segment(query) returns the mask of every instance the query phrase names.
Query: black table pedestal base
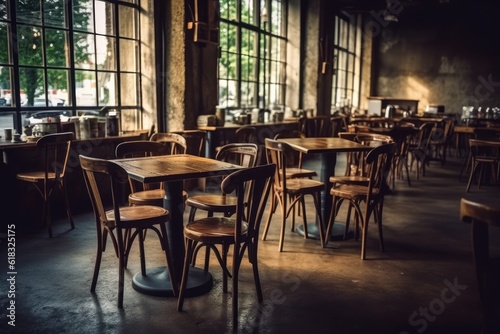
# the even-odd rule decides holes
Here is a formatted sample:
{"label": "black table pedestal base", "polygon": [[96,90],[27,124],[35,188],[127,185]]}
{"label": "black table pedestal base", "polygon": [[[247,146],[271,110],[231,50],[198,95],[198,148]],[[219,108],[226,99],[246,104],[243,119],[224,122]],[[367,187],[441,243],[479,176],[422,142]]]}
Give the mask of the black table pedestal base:
{"label": "black table pedestal base", "polygon": [[[330,241],[339,241],[346,240],[354,238],[354,232],[350,227],[344,239],[345,223],[335,222],[333,226],[332,230],[330,234]],[[307,225],[308,238],[317,239],[319,240],[319,232],[317,224],[311,223]],[[300,225],[296,227],[295,231],[299,234],[303,236],[304,234],[304,225]]]}
{"label": "black table pedestal base", "polygon": [[[143,276],[140,272],[134,275],[132,282],[133,288],[139,292],[151,295],[167,297],[172,297],[174,296],[167,267],[158,267],[154,268],[146,269],[146,276]],[[191,297],[201,295],[210,291],[213,284],[213,279],[211,274],[199,268],[190,267],[189,275],[186,290],[186,297]]]}

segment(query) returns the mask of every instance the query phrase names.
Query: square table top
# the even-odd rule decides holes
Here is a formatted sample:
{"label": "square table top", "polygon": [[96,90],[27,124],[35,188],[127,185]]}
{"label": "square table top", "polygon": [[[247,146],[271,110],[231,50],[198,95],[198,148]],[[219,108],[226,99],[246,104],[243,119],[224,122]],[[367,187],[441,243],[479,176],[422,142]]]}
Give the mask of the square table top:
{"label": "square table top", "polygon": [[131,178],[144,183],[176,181],[187,179],[226,175],[243,168],[238,165],[228,163],[213,159],[191,155],[184,154],[180,155],[167,155],[113,160],[113,162],[124,168],[128,173]]}
{"label": "square table top", "polygon": [[368,146],[357,143],[347,139],[336,137],[309,137],[305,138],[281,138],[277,140],[286,143],[296,150],[307,154],[310,153],[341,152],[362,151],[367,151],[373,148]]}

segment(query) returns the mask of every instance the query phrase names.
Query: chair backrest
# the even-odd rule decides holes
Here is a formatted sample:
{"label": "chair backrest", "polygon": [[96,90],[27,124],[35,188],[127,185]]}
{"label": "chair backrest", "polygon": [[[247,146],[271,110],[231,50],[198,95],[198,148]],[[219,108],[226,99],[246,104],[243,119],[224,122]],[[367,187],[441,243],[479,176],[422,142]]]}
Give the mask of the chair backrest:
{"label": "chair backrest", "polygon": [[391,136],[379,134],[371,133],[358,133],[356,137],[356,141],[364,145],[371,146],[377,146],[393,142],[393,140]]}
{"label": "chair backrest", "polygon": [[168,146],[170,150],[170,154],[185,154],[187,150],[187,144],[186,139],[181,135],[176,133],[172,133],[155,133],[151,136],[150,141],[154,141],[163,143]]}
{"label": "chair backrest", "polygon": [[500,142],[496,141],[492,141],[473,139],[469,139],[469,144],[471,156],[474,158],[479,156],[483,157],[494,158],[498,159],[500,157],[499,153],[500,149]]}
{"label": "chair backrest", "polygon": [[237,142],[240,143],[257,143],[256,132],[256,128],[252,126],[242,126],[235,131],[237,138]]}
{"label": "chair backrest", "polygon": [[[303,160],[303,153],[293,149],[289,146],[285,147],[285,151],[286,150],[285,154],[287,157],[287,167],[293,167],[302,168]],[[307,138],[303,132],[296,130],[286,130],[277,133],[274,137],[275,140],[282,138]]]}
{"label": "chair backrest", "polygon": [[330,119],[330,123],[329,136],[332,137],[338,137],[339,132],[347,131],[347,129],[346,118],[341,116],[331,116]]}
{"label": "chair backrest", "polygon": [[[226,194],[235,193],[237,197],[237,206],[235,218],[236,219],[235,230],[235,247],[245,238],[253,243],[254,247],[257,247],[259,236],[259,228],[266,205],[270,190],[271,183],[271,179],[275,173],[276,166],[273,164],[268,164],[255,167],[248,168],[234,172],[226,177],[221,184],[222,191]],[[248,225],[248,233],[244,236],[241,235],[241,227],[244,220]]]}
{"label": "chair backrest", "polygon": [[[363,176],[363,171],[364,159],[367,153],[367,152],[360,151],[358,152],[346,152],[346,169],[344,175],[347,176],[352,176],[356,175]],[[358,133],[352,132],[339,132],[337,137],[344,139],[356,142],[358,142]]]}
{"label": "chair backrest", "polygon": [[235,143],[222,146],[217,153],[215,158],[218,160],[236,164],[247,168],[256,166],[257,162],[258,146],[252,143]]}
{"label": "chair backrest", "polygon": [[72,132],[65,132],[63,133],[59,133],[49,134],[42,137],[36,142],[37,149],[39,149],[43,154],[43,167],[46,181],[49,173],[55,173],[57,179],[64,178],[70,153],[71,145],[74,135]]}
{"label": "chair backrest", "polygon": [[312,117],[304,117],[299,120],[300,126],[300,130],[308,137],[330,137],[331,133],[330,132],[330,116],[314,116]]}
{"label": "chair backrest", "polygon": [[185,138],[187,147],[186,153],[197,156],[205,156],[205,147],[207,139],[207,132],[200,130],[185,130],[176,132],[175,133],[179,134]]}
{"label": "chair backrest", "polygon": [[[144,141],[133,141],[123,142],[117,145],[115,152],[115,156],[118,158],[129,158],[142,157],[164,155],[168,155],[171,153],[171,149],[162,142],[150,141],[142,140]],[[152,183],[141,184],[140,182],[130,179],[130,184],[131,192],[134,193],[141,190],[146,190],[155,189],[161,186],[160,185]]]}
{"label": "chair backrest", "polygon": [[279,191],[286,189],[286,178],[287,158],[285,153],[284,153],[289,145],[283,142],[267,138],[265,140],[265,144],[267,163],[271,163],[276,165],[276,169],[274,177],[274,189]]}
{"label": "chair backrest", "polygon": [[116,158],[126,158],[141,157],[161,155],[166,155],[170,153],[169,148],[165,145],[160,142],[149,141],[145,140],[141,140],[137,141],[129,141],[118,144],[115,150],[115,154]]}
{"label": "chair backrest", "polygon": [[484,140],[491,141],[498,140],[500,137],[500,131],[496,129],[492,128],[477,128],[475,129],[474,130],[474,138],[480,140]]}
{"label": "chair backrest", "polygon": [[394,155],[397,148],[397,143],[389,143],[373,148],[367,155],[365,159],[365,164],[369,170],[368,175],[369,179],[368,202],[371,196],[376,195],[383,195],[387,189],[386,186],[387,178],[389,175]]}
{"label": "chair backrest", "polygon": [[[79,158],[85,181],[94,211],[97,224],[101,223],[106,225],[112,223],[107,220],[106,211],[111,204],[113,208],[115,215],[114,223],[117,227],[121,227],[119,208],[123,203],[123,184],[128,182],[128,173],[121,167],[108,160],[84,156],[80,154]],[[101,225],[96,227],[100,229]]]}

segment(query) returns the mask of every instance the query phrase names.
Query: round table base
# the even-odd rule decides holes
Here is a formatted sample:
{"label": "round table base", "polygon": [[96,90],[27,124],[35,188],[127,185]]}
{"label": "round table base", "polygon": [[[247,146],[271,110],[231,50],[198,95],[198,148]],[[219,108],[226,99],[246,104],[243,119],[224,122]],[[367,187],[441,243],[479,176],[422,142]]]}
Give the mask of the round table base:
{"label": "round table base", "polygon": [[[157,267],[146,270],[146,276],[143,276],[140,272],[134,275],[132,282],[133,289],[146,294],[157,296],[170,297],[174,296],[167,267]],[[213,284],[213,279],[211,274],[199,268],[190,267],[189,275],[186,290],[186,297],[191,297],[200,295],[209,292]]]}
{"label": "round table base", "polygon": [[[333,226],[332,230],[330,234],[330,241],[339,241],[346,240],[354,238],[354,232],[350,227],[344,239],[345,224],[340,222],[335,222]],[[311,223],[307,225],[308,237],[314,239],[319,239],[319,231],[316,223]],[[303,236],[304,234],[304,225],[300,225],[295,228],[297,233]]]}

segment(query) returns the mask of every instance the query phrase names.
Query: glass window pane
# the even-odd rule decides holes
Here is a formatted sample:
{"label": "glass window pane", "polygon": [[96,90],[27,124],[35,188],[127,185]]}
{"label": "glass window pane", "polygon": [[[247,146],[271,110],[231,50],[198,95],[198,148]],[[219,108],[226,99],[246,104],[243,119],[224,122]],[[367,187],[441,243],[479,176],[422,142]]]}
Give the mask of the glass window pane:
{"label": "glass window pane", "polygon": [[47,101],[45,97],[46,90],[44,87],[44,74],[43,69],[33,68],[20,68],[20,78],[21,100],[21,106],[31,107],[32,106],[46,107],[48,105]]}
{"label": "glass window pane", "polygon": [[100,34],[111,35],[115,36],[115,28],[114,5],[108,2],[96,1],[95,4],[95,15],[96,33]]}
{"label": "glass window pane", "polygon": [[241,22],[247,23],[250,24],[255,24],[254,19],[254,1],[252,0],[242,0],[241,3]]}
{"label": "glass window pane", "polygon": [[20,22],[35,24],[41,24],[41,12],[40,1],[22,1],[16,0],[16,13],[17,21]]}
{"label": "glass window pane", "polygon": [[120,89],[121,93],[121,106],[131,106],[139,104],[138,93],[138,78],[136,74],[130,73],[121,74],[121,85]]}
{"label": "glass window pane", "polygon": [[275,1],[271,1],[272,11],[272,18],[271,22],[272,22],[271,32],[276,35],[281,35],[281,31],[282,23],[281,18],[282,20],[282,13],[281,8],[282,10],[282,5],[281,0],[273,0]]}
{"label": "glass window pane", "polygon": [[67,1],[63,0],[52,0],[48,1],[44,1],[44,20],[46,25],[52,26],[56,27],[67,28],[67,22],[65,12],[65,8]]}
{"label": "glass window pane", "polygon": [[18,25],[18,39],[17,39],[19,54],[19,64],[22,65],[43,66],[42,45],[42,36],[40,28],[30,26]]}
{"label": "glass window pane", "polygon": [[126,37],[136,39],[138,31],[137,32],[138,22],[137,12],[132,7],[124,6],[119,6],[119,37]]}
{"label": "glass window pane", "polygon": [[[3,128],[4,129],[14,128],[14,114],[12,113],[7,113],[4,112],[0,113],[0,129],[3,137],[4,130],[3,132]],[[0,109],[3,105],[0,104]]]}
{"label": "glass window pane", "polygon": [[76,103],[77,106],[97,106],[96,85],[96,81],[95,72],[91,71],[75,71]]}
{"label": "glass window pane", "polygon": [[139,46],[137,41],[122,39],[120,41],[120,71],[138,71],[138,62],[137,64]]}
{"label": "glass window pane", "polygon": [[95,62],[94,35],[90,34],[80,33],[74,33],[74,44],[75,68],[89,69],[94,68]]}
{"label": "glass window pane", "polygon": [[220,0],[220,17],[229,20],[237,20],[237,8],[236,4],[238,0]]}
{"label": "glass window pane", "polygon": [[73,0],[72,8],[73,14],[73,28],[77,30],[81,30],[90,32],[94,32],[93,20],[92,22],[93,12],[93,5],[92,7],[93,0]]}
{"label": "glass window pane", "polygon": [[104,36],[96,36],[96,52],[97,70],[116,70],[116,49],[115,38],[108,37]]}
{"label": "glass window pane", "polygon": [[45,33],[46,41],[45,39],[46,55],[46,62],[48,66],[69,67],[69,63],[68,56],[70,56],[66,53],[67,47],[67,32],[62,30],[46,29]]}
{"label": "glass window pane", "polygon": [[122,132],[133,131],[134,131],[141,126],[140,123],[140,119],[141,119],[139,110],[135,109],[124,109],[121,111],[120,118],[121,125],[120,127]]}
{"label": "glass window pane", "polygon": [[10,64],[11,63],[9,55],[9,41],[8,24],[3,22],[0,22],[0,45],[3,45],[0,49],[0,63],[6,64]]}
{"label": "glass window pane", "polygon": [[11,83],[11,74],[12,68],[10,67],[4,67],[0,66],[0,107],[7,107],[12,106]]}
{"label": "glass window pane", "polygon": [[47,72],[48,77],[49,97],[51,101],[53,106],[66,106],[71,105],[71,101],[68,95],[71,80],[70,79],[70,70],[54,69],[49,69]]}
{"label": "glass window pane", "polygon": [[114,106],[118,105],[118,100],[116,78],[116,73],[108,72],[98,72],[98,96],[99,106]]}
{"label": "glass window pane", "polygon": [[0,18],[5,19],[11,18],[9,16],[8,8],[8,5],[7,0],[0,0]]}

